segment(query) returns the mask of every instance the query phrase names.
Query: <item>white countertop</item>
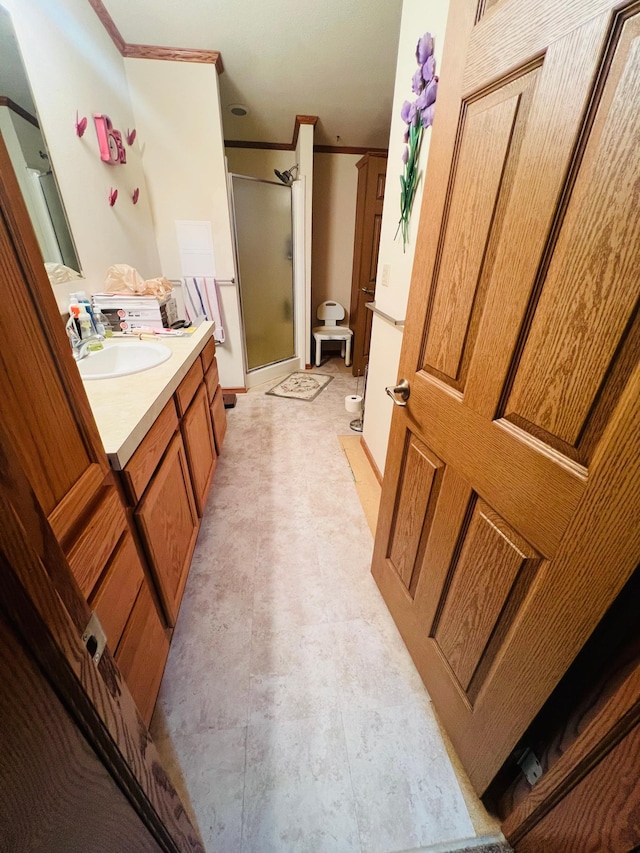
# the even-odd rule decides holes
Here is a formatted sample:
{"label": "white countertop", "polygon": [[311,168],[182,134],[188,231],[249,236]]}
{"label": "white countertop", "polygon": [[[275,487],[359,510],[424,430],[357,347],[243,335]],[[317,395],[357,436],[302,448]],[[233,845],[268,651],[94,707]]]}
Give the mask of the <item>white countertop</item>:
{"label": "white countertop", "polygon": [[[87,380],[83,382],[111,468],[122,470],[214,332],[214,322],[204,322],[192,333],[179,337],[158,337],[157,341],[172,349],[172,355],[168,360],[153,368],[137,373],[111,379]],[[115,342],[136,346],[138,339],[119,337],[105,341],[105,348]]]}

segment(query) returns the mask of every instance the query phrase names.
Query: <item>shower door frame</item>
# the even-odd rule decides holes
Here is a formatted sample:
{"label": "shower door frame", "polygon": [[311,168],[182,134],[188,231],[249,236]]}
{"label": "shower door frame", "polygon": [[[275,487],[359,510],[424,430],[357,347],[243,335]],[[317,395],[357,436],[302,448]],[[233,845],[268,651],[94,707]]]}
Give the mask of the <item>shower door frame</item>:
{"label": "shower door frame", "polygon": [[[304,241],[304,228],[301,235],[294,214],[294,185],[286,185],[278,182],[230,172],[228,176],[229,194],[232,223],[234,256],[238,286],[237,290],[242,331],[243,368],[247,387],[258,383],[249,381],[250,377],[261,376],[260,371],[271,371],[280,365],[285,366],[305,368],[305,358],[303,350],[305,345],[304,328],[305,317],[304,268],[300,269],[300,261],[304,253],[299,250],[299,240]],[[233,177],[249,181],[268,184],[290,191],[290,206],[292,249],[292,283],[294,352],[292,356],[249,369],[246,338],[245,319],[242,291],[242,278],[240,269],[236,220],[235,198],[233,188]],[[261,381],[267,381],[272,377],[268,376]],[[301,180],[297,179],[294,184]]]}

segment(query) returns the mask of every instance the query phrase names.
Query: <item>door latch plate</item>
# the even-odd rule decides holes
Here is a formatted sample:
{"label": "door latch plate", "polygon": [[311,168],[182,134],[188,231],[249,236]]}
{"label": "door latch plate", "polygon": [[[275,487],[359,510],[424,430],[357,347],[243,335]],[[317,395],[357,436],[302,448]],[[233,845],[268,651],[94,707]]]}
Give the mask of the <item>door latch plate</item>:
{"label": "door latch plate", "polygon": [[95,612],[92,612],[88,623],[82,635],[82,641],[89,652],[95,665],[97,666],[103,654],[107,639],[106,635]]}
{"label": "door latch plate", "polygon": [[543,769],[536,755],[531,749],[526,749],[517,762],[521,769],[524,776],[531,787],[537,783],[543,774]]}

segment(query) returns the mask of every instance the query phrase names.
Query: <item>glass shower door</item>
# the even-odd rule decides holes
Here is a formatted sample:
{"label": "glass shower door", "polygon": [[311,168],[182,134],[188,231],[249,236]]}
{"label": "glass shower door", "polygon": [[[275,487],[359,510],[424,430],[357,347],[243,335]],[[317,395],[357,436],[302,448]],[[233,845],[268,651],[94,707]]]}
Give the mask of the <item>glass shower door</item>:
{"label": "glass shower door", "polygon": [[244,328],[247,371],[251,371],[295,356],[292,220],[291,211],[291,191],[288,186],[235,175],[231,175],[237,263]]}

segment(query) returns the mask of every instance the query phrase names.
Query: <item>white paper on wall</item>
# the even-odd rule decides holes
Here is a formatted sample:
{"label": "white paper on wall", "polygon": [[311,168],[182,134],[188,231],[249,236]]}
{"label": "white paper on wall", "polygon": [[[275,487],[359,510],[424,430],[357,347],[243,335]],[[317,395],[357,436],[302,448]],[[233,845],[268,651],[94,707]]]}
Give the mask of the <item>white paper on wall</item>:
{"label": "white paper on wall", "polygon": [[215,277],[215,259],[211,223],[207,221],[176,220],[175,224],[183,277],[193,276]]}

